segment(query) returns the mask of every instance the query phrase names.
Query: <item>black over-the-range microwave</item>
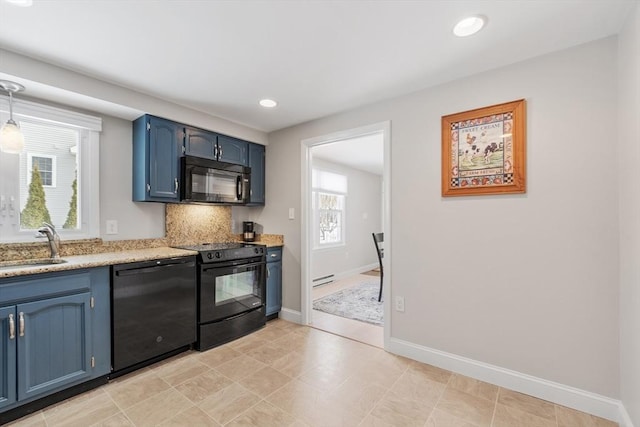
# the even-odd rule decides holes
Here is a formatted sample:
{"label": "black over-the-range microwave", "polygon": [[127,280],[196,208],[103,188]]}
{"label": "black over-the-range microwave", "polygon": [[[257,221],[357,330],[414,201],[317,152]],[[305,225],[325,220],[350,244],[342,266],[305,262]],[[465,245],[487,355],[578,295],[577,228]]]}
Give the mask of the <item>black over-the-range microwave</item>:
{"label": "black over-the-range microwave", "polygon": [[249,203],[251,183],[251,169],[245,166],[185,155],[181,160],[181,176],[183,184],[180,191],[180,198],[182,202],[199,203],[236,204],[240,205]]}

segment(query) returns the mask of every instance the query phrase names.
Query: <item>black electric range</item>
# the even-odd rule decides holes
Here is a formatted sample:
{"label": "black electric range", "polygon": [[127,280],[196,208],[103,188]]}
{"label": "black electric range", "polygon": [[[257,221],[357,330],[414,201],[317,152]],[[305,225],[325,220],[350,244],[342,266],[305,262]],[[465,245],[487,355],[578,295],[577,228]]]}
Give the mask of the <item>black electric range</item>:
{"label": "black electric range", "polygon": [[198,268],[197,280],[198,288],[198,330],[196,348],[202,351],[231,341],[263,327],[266,322],[265,316],[266,302],[266,246],[232,242],[208,243],[196,245],[186,245],[177,247],[198,252],[197,260]]}

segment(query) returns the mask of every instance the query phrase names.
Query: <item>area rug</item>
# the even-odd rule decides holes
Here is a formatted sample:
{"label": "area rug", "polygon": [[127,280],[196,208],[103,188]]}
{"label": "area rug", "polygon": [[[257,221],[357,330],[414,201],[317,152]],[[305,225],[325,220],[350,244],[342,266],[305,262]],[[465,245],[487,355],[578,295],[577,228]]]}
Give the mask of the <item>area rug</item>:
{"label": "area rug", "polygon": [[367,282],[362,284],[336,292],[314,301],[313,304],[313,309],[325,312],[330,314],[352,319],[380,326],[383,324],[383,311],[382,302],[378,302],[379,286],[379,282]]}

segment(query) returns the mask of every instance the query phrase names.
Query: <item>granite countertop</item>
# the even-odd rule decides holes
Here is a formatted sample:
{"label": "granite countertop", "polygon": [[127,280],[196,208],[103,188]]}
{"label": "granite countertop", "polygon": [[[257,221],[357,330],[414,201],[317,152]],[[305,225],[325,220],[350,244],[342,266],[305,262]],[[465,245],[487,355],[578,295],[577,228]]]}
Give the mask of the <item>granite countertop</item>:
{"label": "granite countertop", "polygon": [[[0,244],[0,252],[2,256],[0,263],[0,279],[18,276],[105,266],[127,263],[196,255],[195,251],[174,248],[173,246],[194,244],[194,242],[210,241],[229,242],[242,242],[242,235],[225,234],[218,236],[182,236],[180,241],[175,235],[172,240],[167,238],[111,241],[104,242],[98,238],[92,239],[63,241],[60,254],[66,262],[58,264],[33,264],[39,261],[47,262],[50,250],[48,244],[40,242],[9,244]],[[260,234],[252,244],[260,244],[269,247],[284,246],[284,240],[282,235]],[[14,265],[23,260],[24,264]]]}
{"label": "granite countertop", "polygon": [[183,257],[197,254],[198,252],[168,247],[159,247],[155,248],[142,249],[84,255],[65,256],[62,258],[68,262],[57,264],[37,265],[3,266],[0,262],[0,278],[4,278],[27,275],[87,268],[106,266],[118,264],[136,262],[175,257]]}

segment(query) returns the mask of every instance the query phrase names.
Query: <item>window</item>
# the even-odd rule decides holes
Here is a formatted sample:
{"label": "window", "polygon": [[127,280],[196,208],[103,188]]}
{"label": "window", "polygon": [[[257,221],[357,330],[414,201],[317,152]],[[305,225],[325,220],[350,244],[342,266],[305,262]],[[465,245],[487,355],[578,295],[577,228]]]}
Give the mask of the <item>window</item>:
{"label": "window", "polygon": [[319,245],[338,244],[343,242],[344,214],[344,195],[339,195],[320,192],[316,192],[317,201],[316,202],[317,209],[318,241]]}
{"label": "window", "polygon": [[[44,187],[55,187],[56,185],[55,156],[47,155],[35,155],[30,153],[28,154],[27,169],[27,180],[30,185],[33,170],[35,169],[39,172],[40,178]],[[24,128],[22,132],[25,132]]]}
{"label": "window", "polygon": [[[44,221],[53,224],[63,239],[73,239],[99,237],[98,208],[99,204],[98,165],[98,147],[101,119],[22,100],[14,100],[14,119],[20,127],[25,137],[25,147],[21,154],[0,153],[0,242],[25,242],[34,241],[34,230],[40,227]],[[0,97],[0,122],[5,123],[8,118],[8,103],[5,97]]]}
{"label": "window", "polygon": [[313,169],[312,174],[313,197],[312,202],[312,207],[314,212],[315,234],[314,244],[316,248],[336,246],[341,245],[345,243],[345,202],[347,190],[347,180],[346,176],[330,172],[317,169]]}

